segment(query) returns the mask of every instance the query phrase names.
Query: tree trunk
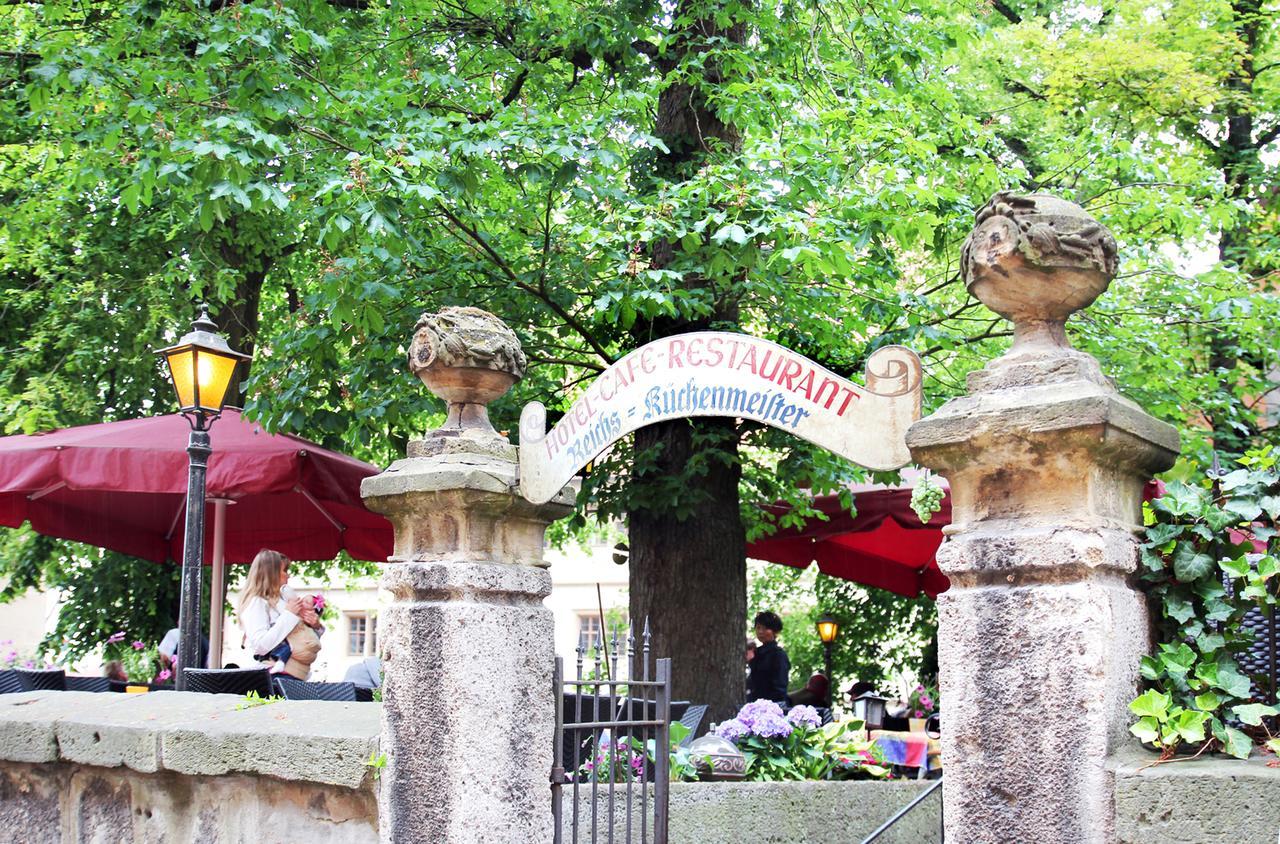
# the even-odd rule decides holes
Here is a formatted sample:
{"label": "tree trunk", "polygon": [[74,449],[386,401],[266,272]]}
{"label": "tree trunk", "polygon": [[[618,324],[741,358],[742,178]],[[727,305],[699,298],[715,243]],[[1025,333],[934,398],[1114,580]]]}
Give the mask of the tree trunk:
{"label": "tree trunk", "polygon": [[[685,478],[679,509],[664,500],[629,512],[630,568],[630,613],[638,634],[648,620],[656,657],[672,657],[674,698],[708,704],[710,721],[731,718],[744,697],[746,610],[745,532],[739,510],[738,429],[731,419],[700,419],[665,422],[638,430],[635,436],[636,455],[657,448],[656,466],[637,461],[631,483],[642,487],[650,476]],[[740,146],[737,129],[717,116],[701,87],[679,82],[669,85],[660,95],[654,132],[670,150],[658,159],[655,176],[675,182],[688,177],[714,151],[733,153]],[[722,37],[742,45],[746,27],[740,24],[722,30],[708,17],[677,33],[659,69],[670,73],[689,52],[703,49],[704,38]],[[724,297],[709,320],[695,323],[667,320],[638,322],[634,330],[638,342],[709,327],[711,322],[737,322],[737,306],[731,293]],[[665,242],[651,243],[650,258],[654,267],[668,266],[675,246]],[[707,86],[720,83],[718,71],[709,61],[703,72]],[[706,280],[686,275],[685,286],[702,286]],[[705,470],[689,472],[691,459]],[[685,11],[683,3],[672,18],[679,20]],[[708,458],[708,449],[720,452]]]}

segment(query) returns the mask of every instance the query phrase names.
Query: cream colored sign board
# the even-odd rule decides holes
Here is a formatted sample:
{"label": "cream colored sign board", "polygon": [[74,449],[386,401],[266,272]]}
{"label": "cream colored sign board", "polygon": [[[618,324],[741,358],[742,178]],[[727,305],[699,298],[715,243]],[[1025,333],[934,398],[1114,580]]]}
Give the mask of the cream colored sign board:
{"label": "cream colored sign board", "polygon": [[922,368],[916,353],[902,346],[889,346],[876,350],[867,361],[864,388],[775,343],[735,333],[701,332],[662,338],[633,351],[599,375],[552,430],[546,431],[546,408],[537,401],[524,406],[520,422],[520,483],[522,496],[535,503],[547,502],[581,469],[620,438],[648,424],[692,416],[717,416],[750,419],[780,428],[862,466],[876,470],[895,470],[911,461],[905,442],[906,429],[920,416]]}

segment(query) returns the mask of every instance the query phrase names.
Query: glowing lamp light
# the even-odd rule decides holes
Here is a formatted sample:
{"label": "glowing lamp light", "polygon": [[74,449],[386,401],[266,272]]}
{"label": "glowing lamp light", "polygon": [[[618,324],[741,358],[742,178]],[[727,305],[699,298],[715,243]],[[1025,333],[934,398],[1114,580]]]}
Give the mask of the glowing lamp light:
{"label": "glowing lamp light", "polygon": [[830,614],[824,614],[816,622],[816,627],[819,638],[824,645],[831,645],[836,639],[839,632],[839,624]]}
{"label": "glowing lamp light", "polygon": [[192,330],[181,338],[177,344],[158,351],[166,360],[182,413],[189,415],[200,429],[220,415],[227,401],[238,365],[243,361],[249,360],[250,356],[230,349],[225,339],[217,334],[217,325],[209,319],[207,306],[202,305],[200,317],[192,324]]}

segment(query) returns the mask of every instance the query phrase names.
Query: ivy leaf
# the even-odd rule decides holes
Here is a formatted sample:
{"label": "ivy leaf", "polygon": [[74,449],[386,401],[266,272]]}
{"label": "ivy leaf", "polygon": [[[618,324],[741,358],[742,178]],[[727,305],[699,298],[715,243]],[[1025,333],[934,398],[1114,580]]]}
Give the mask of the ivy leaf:
{"label": "ivy leaf", "polygon": [[1248,758],[1252,749],[1253,743],[1247,735],[1238,729],[1224,725],[1215,724],[1214,733],[1215,737],[1222,743],[1224,751],[1235,758],[1244,759]]}
{"label": "ivy leaf", "polygon": [[1201,653],[1207,656],[1210,655],[1224,647],[1226,643],[1224,638],[1221,634],[1214,632],[1210,632],[1196,637],[1196,643]]}
{"label": "ivy leaf", "polygon": [[1143,742],[1150,743],[1157,743],[1160,737],[1159,724],[1155,717],[1145,716],[1141,718],[1129,728],[1131,733]]}
{"label": "ivy leaf", "polygon": [[1205,740],[1205,726],[1209,717],[1209,713],[1192,710],[1179,710],[1171,720],[1171,724],[1173,728],[1181,738],[1190,743],[1197,743]]}
{"label": "ivy leaf", "polygon": [[1203,489],[1190,486],[1180,481],[1174,481],[1167,484],[1165,494],[1153,500],[1153,507],[1158,510],[1174,516],[1200,516],[1208,502],[1207,494]]}
{"label": "ivy leaf", "polygon": [[1153,547],[1160,546],[1181,535],[1186,527],[1182,524],[1170,523],[1159,523],[1151,526],[1146,529],[1147,544]]}
{"label": "ivy leaf", "polygon": [[1217,506],[1211,506],[1205,509],[1203,517],[1211,531],[1218,532],[1230,526],[1239,522],[1240,520],[1235,514],[1227,510]]}
{"label": "ivy leaf", "polygon": [[1211,691],[1207,691],[1195,697],[1195,704],[1198,709],[1205,712],[1215,712],[1223,702],[1221,698],[1216,693]]}
{"label": "ivy leaf", "polygon": [[1180,623],[1185,624],[1195,616],[1195,608],[1189,600],[1170,593],[1164,600],[1164,610],[1166,617],[1172,618]]}
{"label": "ivy leaf", "polygon": [[1252,568],[1247,560],[1243,558],[1230,558],[1219,561],[1219,567],[1225,572],[1233,577],[1233,579],[1246,577],[1251,573]]}
{"label": "ivy leaf", "polygon": [[1220,662],[1218,664],[1217,678],[1213,685],[1233,697],[1240,698],[1247,698],[1251,690],[1251,683],[1248,677],[1244,676],[1232,662]]}
{"label": "ivy leaf", "polygon": [[1196,580],[1209,573],[1213,568],[1213,560],[1209,555],[1196,551],[1195,546],[1187,543],[1178,545],[1173,556],[1173,568],[1175,577],[1182,582],[1188,582]]}
{"label": "ivy leaf", "polygon": [[1273,521],[1280,521],[1280,495],[1263,496],[1259,501],[1261,507]]}
{"label": "ivy leaf", "polygon": [[1224,506],[1225,510],[1238,516],[1240,522],[1251,522],[1260,516],[1262,512],[1262,507],[1259,501],[1253,498],[1230,499]]}
{"label": "ivy leaf", "polygon": [[1141,717],[1148,717],[1158,720],[1165,720],[1168,715],[1168,709],[1172,701],[1170,695],[1152,689],[1145,692],[1129,704],[1129,708],[1132,713]]}
{"label": "ivy leaf", "polygon": [[1280,710],[1273,706],[1255,703],[1234,706],[1231,710],[1233,715],[1245,724],[1252,726],[1259,726],[1262,722],[1262,718],[1266,716],[1274,716],[1280,714]]}

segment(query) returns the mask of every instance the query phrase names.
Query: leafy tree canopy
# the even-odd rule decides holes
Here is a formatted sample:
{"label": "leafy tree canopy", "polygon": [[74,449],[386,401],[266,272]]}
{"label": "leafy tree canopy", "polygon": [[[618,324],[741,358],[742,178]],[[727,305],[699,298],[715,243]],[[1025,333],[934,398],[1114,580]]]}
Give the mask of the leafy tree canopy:
{"label": "leafy tree canopy", "polygon": [[[169,392],[149,352],[184,327],[197,300],[209,300],[234,345],[255,351],[246,409],[265,423],[378,462],[395,457],[441,408],[403,372],[403,349],[419,312],[450,304],[478,305],[501,315],[524,340],[532,374],[492,411],[498,427],[515,431],[519,405],[534,397],[562,411],[597,370],[660,330],[704,323],[772,338],[851,376],[878,344],[907,343],[925,357],[929,408],[962,390],[965,373],[999,351],[1009,329],[963,290],[956,261],[974,211],[998,188],[1051,191],[1084,204],[1118,236],[1123,264],[1113,288],[1070,329],[1133,398],[1183,428],[1188,445],[1257,437],[1257,411],[1274,358],[1275,298],[1262,295],[1279,260],[1273,195],[1277,117],[1275,9],[1253,2],[1034,2],[810,3],[500,2],[496,0],[313,0],[96,3],[52,0],[0,5],[0,337],[0,427],[12,433],[169,409]],[[770,530],[755,505],[781,498],[799,503],[863,475],[858,469],[768,429],[742,429],[740,506],[749,534]],[[701,443],[681,470],[631,483],[623,463],[643,469],[659,455],[620,447],[592,478],[581,502],[606,519],[649,507],[693,514],[706,490],[697,482],[725,452]],[[673,149],[654,132],[663,93],[682,85],[737,141],[695,125],[696,166],[673,169]]]}

